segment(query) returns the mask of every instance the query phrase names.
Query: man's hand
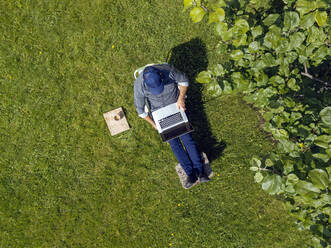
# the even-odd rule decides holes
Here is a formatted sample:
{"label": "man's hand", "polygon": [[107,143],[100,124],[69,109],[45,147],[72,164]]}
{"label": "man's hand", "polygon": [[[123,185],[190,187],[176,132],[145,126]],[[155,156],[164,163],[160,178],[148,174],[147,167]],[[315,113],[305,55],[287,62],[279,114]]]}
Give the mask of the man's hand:
{"label": "man's hand", "polygon": [[157,130],[156,124],[153,122],[152,125],[154,128],[155,129]]}
{"label": "man's hand", "polygon": [[149,115],[147,115],[144,119],[153,126],[153,128],[157,130],[156,124],[155,123]]}
{"label": "man's hand", "polygon": [[177,103],[176,103],[178,108],[183,110],[184,112],[186,109],[185,104],[185,100],[184,99],[180,97],[179,99],[178,97]]}

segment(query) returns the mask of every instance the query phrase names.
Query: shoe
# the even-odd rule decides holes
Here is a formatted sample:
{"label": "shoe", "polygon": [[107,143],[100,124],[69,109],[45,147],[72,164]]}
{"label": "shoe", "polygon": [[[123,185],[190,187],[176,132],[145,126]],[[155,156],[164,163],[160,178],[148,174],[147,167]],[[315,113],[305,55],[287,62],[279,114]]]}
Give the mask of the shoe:
{"label": "shoe", "polygon": [[195,174],[196,173],[192,173],[190,174],[192,175],[188,176],[187,181],[185,185],[186,190],[187,189],[193,186],[194,184],[198,179]]}
{"label": "shoe", "polygon": [[198,175],[199,181],[201,183],[207,182],[210,181],[210,178],[203,172]]}

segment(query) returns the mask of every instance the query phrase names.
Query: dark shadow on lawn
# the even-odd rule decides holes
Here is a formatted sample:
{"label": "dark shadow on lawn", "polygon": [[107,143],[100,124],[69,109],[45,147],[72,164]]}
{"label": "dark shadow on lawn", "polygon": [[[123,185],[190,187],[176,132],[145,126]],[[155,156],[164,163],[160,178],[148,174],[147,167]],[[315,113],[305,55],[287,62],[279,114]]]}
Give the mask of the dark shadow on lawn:
{"label": "dark shadow on lawn", "polygon": [[208,66],[208,62],[205,43],[200,38],[196,38],[172,48],[168,56],[167,61],[168,63],[173,65],[179,70],[186,73],[189,79],[190,83],[187,94],[188,98],[186,100],[187,110],[187,114],[195,130],[192,135],[198,146],[199,150],[205,152],[209,160],[212,161],[221,155],[226,146],[225,141],[218,142],[212,134],[210,128],[204,109],[201,92],[202,87],[199,83],[195,82],[195,78],[201,71],[206,70]]}

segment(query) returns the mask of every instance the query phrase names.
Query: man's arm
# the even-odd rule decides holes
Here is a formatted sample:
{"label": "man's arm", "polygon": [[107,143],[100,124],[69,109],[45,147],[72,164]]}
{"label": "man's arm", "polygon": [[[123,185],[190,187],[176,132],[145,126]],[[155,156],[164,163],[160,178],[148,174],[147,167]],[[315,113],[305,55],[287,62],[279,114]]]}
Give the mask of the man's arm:
{"label": "man's arm", "polygon": [[145,98],[144,93],[141,86],[142,83],[138,77],[134,84],[134,104],[139,117],[144,118],[149,114],[146,112],[145,111]]}
{"label": "man's arm", "polygon": [[179,89],[180,93],[178,98],[177,101],[177,107],[180,108],[185,111],[186,110],[185,103],[185,97],[187,89],[189,85],[189,81],[188,78],[185,73],[178,70],[173,66],[172,65],[168,65],[170,69],[170,72],[169,77],[175,81],[177,82]]}
{"label": "man's arm", "polygon": [[180,91],[180,92],[177,102],[177,107],[182,109],[184,111],[186,110],[185,103],[185,97],[188,86],[184,86],[180,85],[178,86]]}
{"label": "man's arm", "polygon": [[134,86],[134,102],[138,115],[149,123],[156,129],[158,129],[157,128],[153,120],[148,114],[145,110],[144,105],[145,107],[145,97],[141,86],[142,82],[141,81],[140,82],[141,78],[139,78],[135,81]]}
{"label": "man's arm", "polygon": [[146,117],[143,118],[155,128],[153,129],[156,129],[157,131],[157,129],[156,125],[152,119],[148,114]]}

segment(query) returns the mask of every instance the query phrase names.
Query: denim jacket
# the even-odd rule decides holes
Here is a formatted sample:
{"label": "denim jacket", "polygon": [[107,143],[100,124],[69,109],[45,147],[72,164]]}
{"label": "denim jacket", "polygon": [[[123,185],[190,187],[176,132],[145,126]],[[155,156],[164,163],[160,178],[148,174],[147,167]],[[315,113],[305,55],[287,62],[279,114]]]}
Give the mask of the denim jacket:
{"label": "denim jacket", "polygon": [[144,82],[143,77],[143,73],[141,73],[134,83],[134,103],[138,114],[140,118],[144,118],[149,114],[145,110],[145,105],[147,104],[148,109],[152,112],[158,109],[166,106],[173,103],[176,103],[180,92],[179,91],[178,85],[185,86],[189,85],[187,76],[182,72],[181,72],[176,69],[171,65],[167,64],[152,65],[161,71],[162,75],[162,80],[164,84],[164,89],[162,93],[158,95],[154,95],[150,93],[147,87]]}

